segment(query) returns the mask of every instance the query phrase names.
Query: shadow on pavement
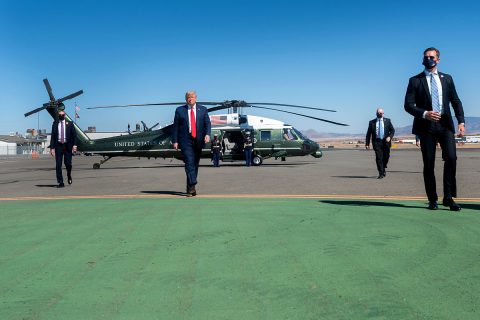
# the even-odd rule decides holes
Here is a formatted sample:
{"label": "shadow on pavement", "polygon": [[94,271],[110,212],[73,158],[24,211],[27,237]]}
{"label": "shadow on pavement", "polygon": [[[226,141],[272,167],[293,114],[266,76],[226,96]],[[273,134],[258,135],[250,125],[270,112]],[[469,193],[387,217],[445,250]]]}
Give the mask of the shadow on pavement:
{"label": "shadow on pavement", "polygon": [[56,188],[57,186],[57,184],[38,184],[34,186],[39,187],[47,187]]}
{"label": "shadow on pavement", "polygon": [[19,180],[13,180],[9,181],[2,181],[1,180],[0,185],[6,184],[9,184],[19,182]]}
{"label": "shadow on pavement", "polygon": [[149,194],[166,195],[173,195],[182,196],[186,196],[186,194],[185,192],[171,191],[141,191],[141,193]]}
{"label": "shadow on pavement", "polygon": [[467,209],[476,210],[480,210],[480,203],[474,203],[476,204],[470,203],[458,203],[460,204],[462,208]]}
{"label": "shadow on pavement", "polygon": [[418,174],[422,174],[422,172],[418,171],[410,171],[394,170],[387,170],[387,174],[390,173],[407,173]]}
{"label": "shadow on pavement", "polygon": [[337,178],[354,179],[375,179],[378,177],[376,176],[330,176],[333,178]]}
{"label": "shadow on pavement", "polygon": [[184,167],[184,165],[182,164],[164,164],[160,165],[140,166],[127,166],[129,165],[121,166],[108,166],[108,164],[104,164],[106,165],[102,165],[100,169],[94,169],[90,167],[77,169],[78,171],[83,170],[83,171],[96,170],[102,171],[103,170],[115,170],[134,169],[150,169],[167,168],[180,167]]}
{"label": "shadow on pavement", "polygon": [[409,208],[421,209],[425,209],[426,207],[427,206],[423,207],[415,205],[406,205],[397,203],[378,201],[373,201],[353,200],[320,200],[319,202],[336,205],[355,206],[369,206],[386,207]]}

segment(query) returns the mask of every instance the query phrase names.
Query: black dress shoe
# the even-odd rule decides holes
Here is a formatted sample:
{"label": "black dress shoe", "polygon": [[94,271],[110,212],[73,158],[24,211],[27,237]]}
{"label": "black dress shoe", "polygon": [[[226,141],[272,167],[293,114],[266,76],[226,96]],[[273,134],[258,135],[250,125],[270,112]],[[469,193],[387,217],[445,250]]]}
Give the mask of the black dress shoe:
{"label": "black dress shoe", "polygon": [[196,196],[197,194],[195,187],[194,185],[191,189],[192,195],[192,196]]}
{"label": "black dress shoe", "polygon": [[64,183],[59,183],[57,186],[57,188],[61,188],[65,187]]}
{"label": "black dress shoe", "polygon": [[438,208],[438,206],[437,201],[429,201],[429,203],[427,209],[432,210],[437,210]]}
{"label": "black dress shoe", "polygon": [[73,182],[71,177],[68,177],[68,183],[70,186]]}
{"label": "black dress shoe", "polygon": [[384,177],[384,175],[382,174],[378,174],[380,175],[376,178],[379,179],[383,179]]}
{"label": "black dress shoe", "polygon": [[461,206],[456,203],[452,198],[444,198],[442,202],[443,206],[449,207],[451,211],[459,211],[461,210]]}

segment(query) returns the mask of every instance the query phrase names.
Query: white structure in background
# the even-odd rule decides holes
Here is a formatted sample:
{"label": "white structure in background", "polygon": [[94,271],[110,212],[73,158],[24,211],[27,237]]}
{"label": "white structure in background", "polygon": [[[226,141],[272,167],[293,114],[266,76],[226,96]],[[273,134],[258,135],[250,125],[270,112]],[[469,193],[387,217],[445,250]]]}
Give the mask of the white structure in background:
{"label": "white structure in background", "polygon": [[0,155],[16,155],[17,153],[17,144],[15,143],[3,141],[0,141]]}
{"label": "white structure in background", "polygon": [[480,136],[466,136],[465,139],[465,143],[480,143]]}

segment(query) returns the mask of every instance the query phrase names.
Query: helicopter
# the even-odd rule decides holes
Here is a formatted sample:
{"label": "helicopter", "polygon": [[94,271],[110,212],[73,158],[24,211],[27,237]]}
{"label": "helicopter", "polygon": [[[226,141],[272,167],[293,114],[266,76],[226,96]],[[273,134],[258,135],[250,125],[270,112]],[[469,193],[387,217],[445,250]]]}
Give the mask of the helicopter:
{"label": "helicopter", "polygon": [[[223,110],[228,110],[229,114],[210,115],[212,127],[211,136],[217,135],[222,144],[222,162],[228,162],[245,160],[243,149],[244,134],[248,131],[252,134],[254,148],[252,161],[255,166],[261,165],[265,159],[273,158],[285,161],[287,157],[304,156],[310,155],[316,158],[322,158],[322,153],[318,144],[305,136],[297,129],[280,121],[263,117],[243,114],[242,109],[247,108],[254,108],[278,111],[343,126],[349,126],[345,124],[294,112],[274,108],[270,106],[277,106],[334,112],[335,110],[277,103],[251,103],[241,100],[228,100],[221,102],[197,102],[208,107],[208,113]],[[98,169],[106,162],[114,157],[173,158],[182,160],[182,153],[174,148],[171,140],[173,124],[154,130],[158,123],[149,128],[142,120],[144,131],[130,134],[92,140],[86,134],[67,114],[65,118],[73,123],[77,136],[76,144],[78,151],[87,154],[95,154],[104,157],[101,161],[93,164],[93,169]],[[24,115],[26,117],[46,109],[53,119],[58,119],[58,108],[64,108],[63,102],[83,94],[83,89],[59,99],[55,99],[48,79],[43,79],[50,101]],[[154,103],[90,107],[86,109],[122,108],[152,106],[182,106],[186,102],[169,102],[167,103]],[[202,152],[202,158],[211,158],[210,143],[207,143]]]}

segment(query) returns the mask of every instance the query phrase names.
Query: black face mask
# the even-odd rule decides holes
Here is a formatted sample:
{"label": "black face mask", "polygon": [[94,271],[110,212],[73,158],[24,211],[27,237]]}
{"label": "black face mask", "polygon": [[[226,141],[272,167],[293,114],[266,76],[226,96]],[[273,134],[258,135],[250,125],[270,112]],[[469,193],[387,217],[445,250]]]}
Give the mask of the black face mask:
{"label": "black face mask", "polygon": [[59,115],[58,117],[60,118],[58,119],[62,121],[65,120],[65,115]]}
{"label": "black face mask", "polygon": [[379,118],[379,119],[383,117],[383,114],[379,113],[376,113],[377,118]]}
{"label": "black face mask", "polygon": [[437,64],[434,60],[427,57],[424,57],[423,60],[422,64],[426,67],[424,68],[430,69],[434,68]]}

